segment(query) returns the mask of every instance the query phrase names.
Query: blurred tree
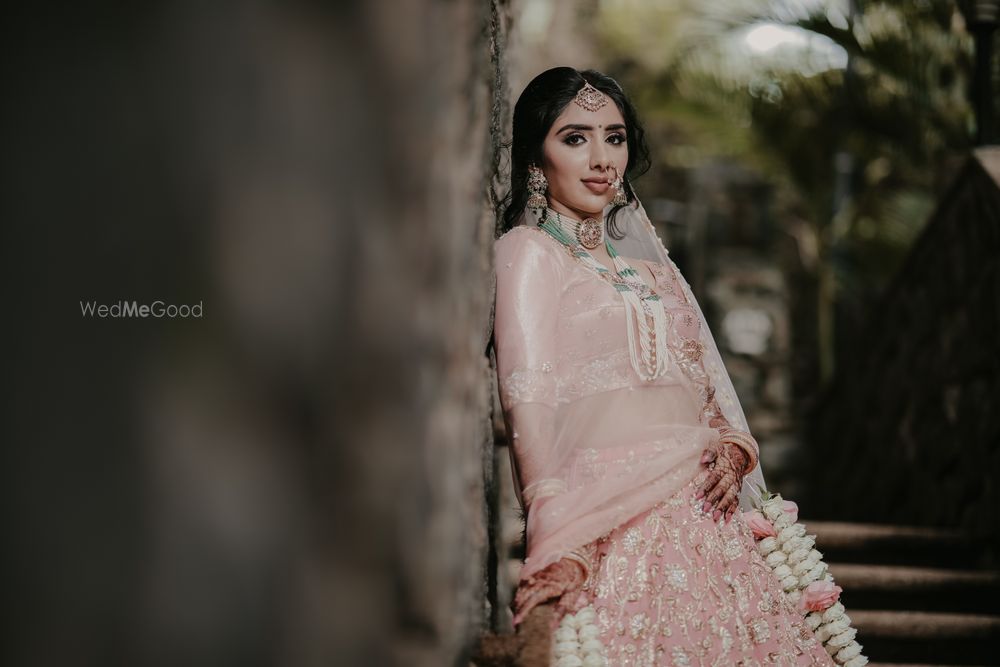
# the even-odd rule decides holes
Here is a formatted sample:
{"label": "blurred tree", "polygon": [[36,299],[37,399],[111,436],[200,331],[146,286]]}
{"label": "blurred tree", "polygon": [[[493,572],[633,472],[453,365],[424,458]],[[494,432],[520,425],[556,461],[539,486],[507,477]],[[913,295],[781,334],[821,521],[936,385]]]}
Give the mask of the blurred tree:
{"label": "blurred tree", "polygon": [[738,160],[776,187],[774,214],[777,224],[797,238],[813,285],[819,371],[824,380],[832,373],[836,354],[850,354],[859,323],[898,267],[970,142],[973,122],[966,89],[972,66],[972,44],[956,2],[949,0],[893,0],[850,4],[850,0],[734,0],[718,3],[605,0],[598,16],[598,38],[613,70],[644,110],[652,141],[667,169],[681,171],[722,159]]}

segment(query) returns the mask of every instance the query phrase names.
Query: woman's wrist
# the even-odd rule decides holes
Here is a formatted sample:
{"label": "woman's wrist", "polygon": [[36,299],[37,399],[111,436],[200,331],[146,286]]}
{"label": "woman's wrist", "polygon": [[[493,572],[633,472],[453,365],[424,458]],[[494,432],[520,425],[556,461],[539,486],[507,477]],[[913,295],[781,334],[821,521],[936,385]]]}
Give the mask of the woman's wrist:
{"label": "woman's wrist", "polygon": [[728,427],[719,428],[721,443],[738,447],[745,456],[745,464],[742,474],[746,475],[756,467],[758,460],[759,447],[755,439],[748,432],[735,429]]}
{"label": "woman's wrist", "polygon": [[723,443],[723,446],[729,449],[728,455],[733,464],[734,470],[741,479],[747,474],[750,458],[743,448],[733,443]]}

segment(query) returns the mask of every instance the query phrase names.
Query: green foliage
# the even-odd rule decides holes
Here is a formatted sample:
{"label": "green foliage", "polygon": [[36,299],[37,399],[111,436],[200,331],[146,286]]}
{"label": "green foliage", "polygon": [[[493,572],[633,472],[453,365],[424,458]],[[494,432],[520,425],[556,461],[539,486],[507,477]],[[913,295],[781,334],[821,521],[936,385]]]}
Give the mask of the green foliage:
{"label": "green foliage", "polygon": [[[774,185],[786,209],[773,211],[778,225],[805,217],[819,247],[820,261],[815,270],[832,278],[835,306],[855,311],[865,308],[890,279],[942,193],[956,156],[969,151],[973,120],[967,97],[972,65],[972,42],[955,2],[943,0],[899,0],[861,3],[856,16],[848,17],[847,0],[804,2],[769,0],[730,0],[722,2],[607,0],[597,15],[600,46],[646,116],[652,140],[663,152],[656,156],[669,167],[688,168],[721,160],[737,160]],[[764,24],[796,30],[792,37],[815,47],[796,49],[783,44],[761,55],[745,48],[748,29]],[[847,56],[840,67],[816,66],[819,51]],[[849,156],[850,174],[838,182],[837,154]]]}

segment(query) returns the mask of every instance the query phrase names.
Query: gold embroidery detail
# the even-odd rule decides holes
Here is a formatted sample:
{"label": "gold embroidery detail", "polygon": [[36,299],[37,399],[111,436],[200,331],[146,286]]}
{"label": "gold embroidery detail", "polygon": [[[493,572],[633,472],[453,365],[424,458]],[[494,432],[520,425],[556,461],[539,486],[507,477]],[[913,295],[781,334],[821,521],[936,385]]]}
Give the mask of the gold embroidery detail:
{"label": "gold embroidery detail", "polygon": [[[758,665],[772,660],[781,665],[806,664],[830,665],[829,656],[801,620],[767,565],[753,547],[753,535],[738,513],[730,524],[717,524],[701,511],[693,483],[589,545],[592,567],[583,588],[596,614],[609,665],[628,667],[655,667],[661,665]],[[594,453],[582,457],[593,462]]]}

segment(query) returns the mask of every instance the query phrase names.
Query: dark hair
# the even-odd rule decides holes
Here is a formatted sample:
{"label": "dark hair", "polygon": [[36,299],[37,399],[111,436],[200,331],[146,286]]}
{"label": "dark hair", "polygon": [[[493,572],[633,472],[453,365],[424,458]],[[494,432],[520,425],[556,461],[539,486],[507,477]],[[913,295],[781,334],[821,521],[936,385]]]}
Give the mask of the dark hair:
{"label": "dark hair", "polygon": [[[616,104],[624,119],[629,157],[623,176],[623,180],[628,206],[636,201],[630,180],[643,175],[650,167],[649,149],[645,142],[644,131],[633,106],[616,80],[595,70],[579,71],[570,67],[557,67],[545,71],[535,77],[525,88],[515,105],[510,156],[511,166],[511,189],[499,204],[498,210],[502,210],[502,228],[505,232],[513,227],[523,212],[528,198],[527,183],[529,164],[542,164],[542,146],[551,126],[581,88],[588,83],[610,97]],[[620,239],[623,235],[614,223],[617,212],[625,205],[615,205],[609,212],[606,222],[607,233],[613,238]]]}

